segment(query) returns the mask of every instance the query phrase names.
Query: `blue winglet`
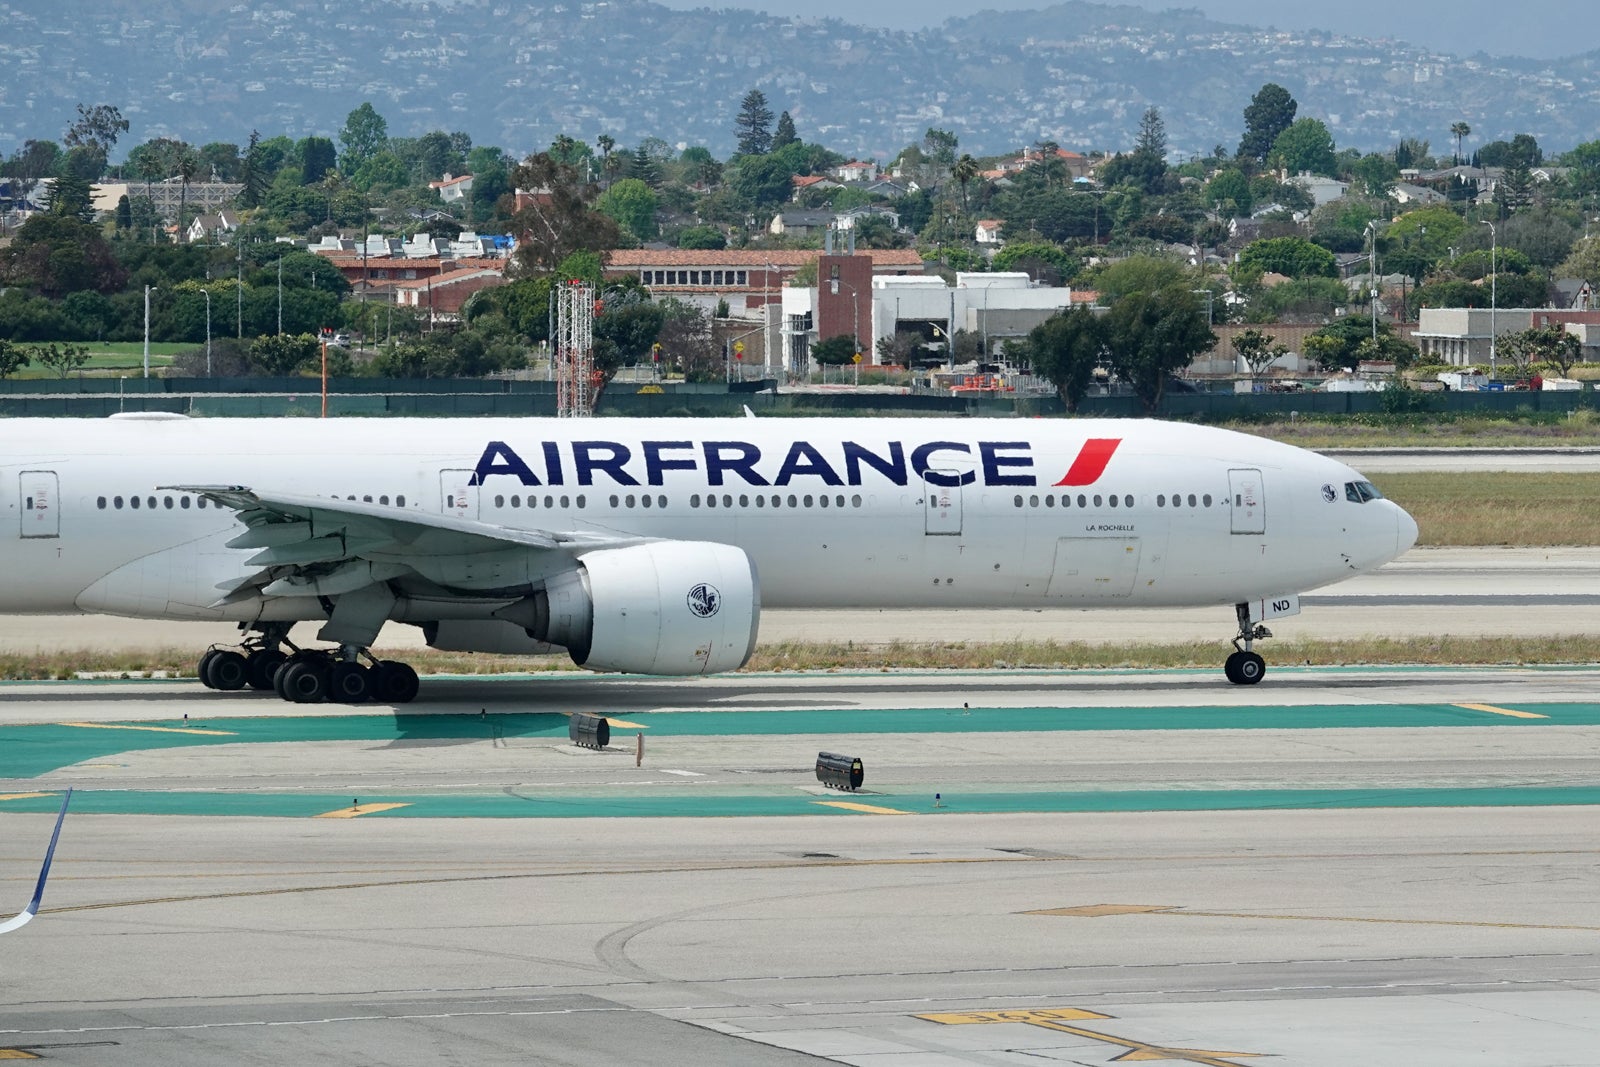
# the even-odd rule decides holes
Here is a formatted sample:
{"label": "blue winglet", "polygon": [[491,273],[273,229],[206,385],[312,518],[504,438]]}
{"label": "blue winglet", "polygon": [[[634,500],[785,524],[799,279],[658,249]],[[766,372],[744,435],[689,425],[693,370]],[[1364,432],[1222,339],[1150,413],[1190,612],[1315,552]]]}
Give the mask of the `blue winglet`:
{"label": "blue winglet", "polygon": [[7,933],[17,929],[29,922],[38,913],[59,836],[73,791],[69,786],[65,793],[62,804],[41,869],[32,899],[23,911],[10,919],[0,922],[0,934]]}

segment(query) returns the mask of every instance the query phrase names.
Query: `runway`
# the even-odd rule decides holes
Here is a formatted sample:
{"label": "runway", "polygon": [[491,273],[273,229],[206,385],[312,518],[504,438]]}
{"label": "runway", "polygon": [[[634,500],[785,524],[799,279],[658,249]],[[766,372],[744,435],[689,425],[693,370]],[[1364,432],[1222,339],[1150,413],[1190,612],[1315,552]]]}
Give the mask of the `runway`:
{"label": "runway", "polygon": [[[79,784],[41,918],[1,943],[0,1049],[64,1064],[427,1063],[924,1065],[1129,1062],[1461,1065],[1588,1064],[1600,1042],[1600,954],[1593,805],[1600,799],[1600,717],[1593,669],[1276,669],[1261,687],[1241,691],[1207,671],[755,675],[689,683],[619,678],[432,679],[438,702],[416,715],[322,707],[312,717],[270,698],[209,693],[194,682],[7,683],[0,694],[0,890],[8,911],[27,896],[60,787]],[[862,756],[868,773],[862,793],[821,790],[809,766],[821,747]],[[603,711],[621,724],[613,751],[584,751],[566,743],[563,711]]]}

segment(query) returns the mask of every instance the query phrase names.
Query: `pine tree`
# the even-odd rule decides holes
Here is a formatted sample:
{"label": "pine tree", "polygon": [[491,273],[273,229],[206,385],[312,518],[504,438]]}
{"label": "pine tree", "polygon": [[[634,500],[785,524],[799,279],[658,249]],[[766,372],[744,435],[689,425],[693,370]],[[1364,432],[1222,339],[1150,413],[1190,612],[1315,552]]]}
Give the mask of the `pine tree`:
{"label": "pine tree", "polygon": [[799,140],[791,117],[788,111],[784,111],[779,117],[771,145],[771,150],[775,151],[795,143]]}
{"label": "pine tree", "polygon": [[773,139],[771,131],[773,116],[764,94],[757,89],[752,89],[744,97],[735,123],[739,155],[763,155],[771,150]]}
{"label": "pine tree", "polygon": [[657,161],[646,150],[642,144],[635,150],[629,172],[630,177],[639,179],[652,189],[658,189],[662,183],[662,175]]}
{"label": "pine tree", "polygon": [[1294,122],[1298,104],[1285,88],[1269,82],[1257,92],[1244,112],[1245,130],[1236,156],[1242,161],[1264,160],[1270,152],[1279,135]]}

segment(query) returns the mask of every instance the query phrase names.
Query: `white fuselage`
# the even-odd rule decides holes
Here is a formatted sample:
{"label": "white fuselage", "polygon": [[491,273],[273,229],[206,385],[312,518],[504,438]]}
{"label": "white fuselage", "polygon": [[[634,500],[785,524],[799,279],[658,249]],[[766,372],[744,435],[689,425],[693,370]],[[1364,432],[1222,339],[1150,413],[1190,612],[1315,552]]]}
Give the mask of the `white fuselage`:
{"label": "white fuselage", "polygon": [[1227,604],[1314,588],[1374,569],[1412,545],[1416,524],[1389,500],[1361,500],[1346,489],[1362,477],[1343,463],[1294,447],[1229,431],[1156,421],[916,419],[209,419],[0,420],[0,542],[6,545],[0,613],[96,612],[167,618],[267,619],[322,618],[326,607],[315,598],[258,598],[219,604],[218,586],[244,569],[252,550],[224,547],[242,528],[233,512],[161,486],[223,485],[373,503],[473,521],[484,527],[724,543],[741,547],[757,565],[762,605],[773,607],[952,607],[1139,606]]}

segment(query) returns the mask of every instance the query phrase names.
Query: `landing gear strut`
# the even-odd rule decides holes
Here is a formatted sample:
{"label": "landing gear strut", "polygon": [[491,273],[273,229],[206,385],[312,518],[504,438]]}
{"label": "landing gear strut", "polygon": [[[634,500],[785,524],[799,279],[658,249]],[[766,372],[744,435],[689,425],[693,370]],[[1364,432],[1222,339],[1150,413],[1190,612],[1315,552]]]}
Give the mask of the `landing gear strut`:
{"label": "landing gear strut", "polygon": [[407,703],[415,699],[421,687],[415,670],[401,661],[376,660],[367,648],[345,644],[336,649],[302,649],[288,641],[288,624],[262,624],[236,649],[213,647],[200,657],[196,674],[208,688],[223,691],[237,691],[246,688],[274,691],[281,699],[296,703],[320,703],[326,701],[351,704],[373,701],[389,704]]}
{"label": "landing gear strut", "polygon": [[1271,633],[1265,625],[1252,623],[1249,603],[1236,604],[1236,613],[1239,625],[1239,633],[1233,640],[1235,651],[1226,658],[1224,668],[1227,679],[1234,684],[1245,685],[1254,685],[1264,677],[1266,668],[1264,659],[1252,650],[1254,641],[1272,637]]}

